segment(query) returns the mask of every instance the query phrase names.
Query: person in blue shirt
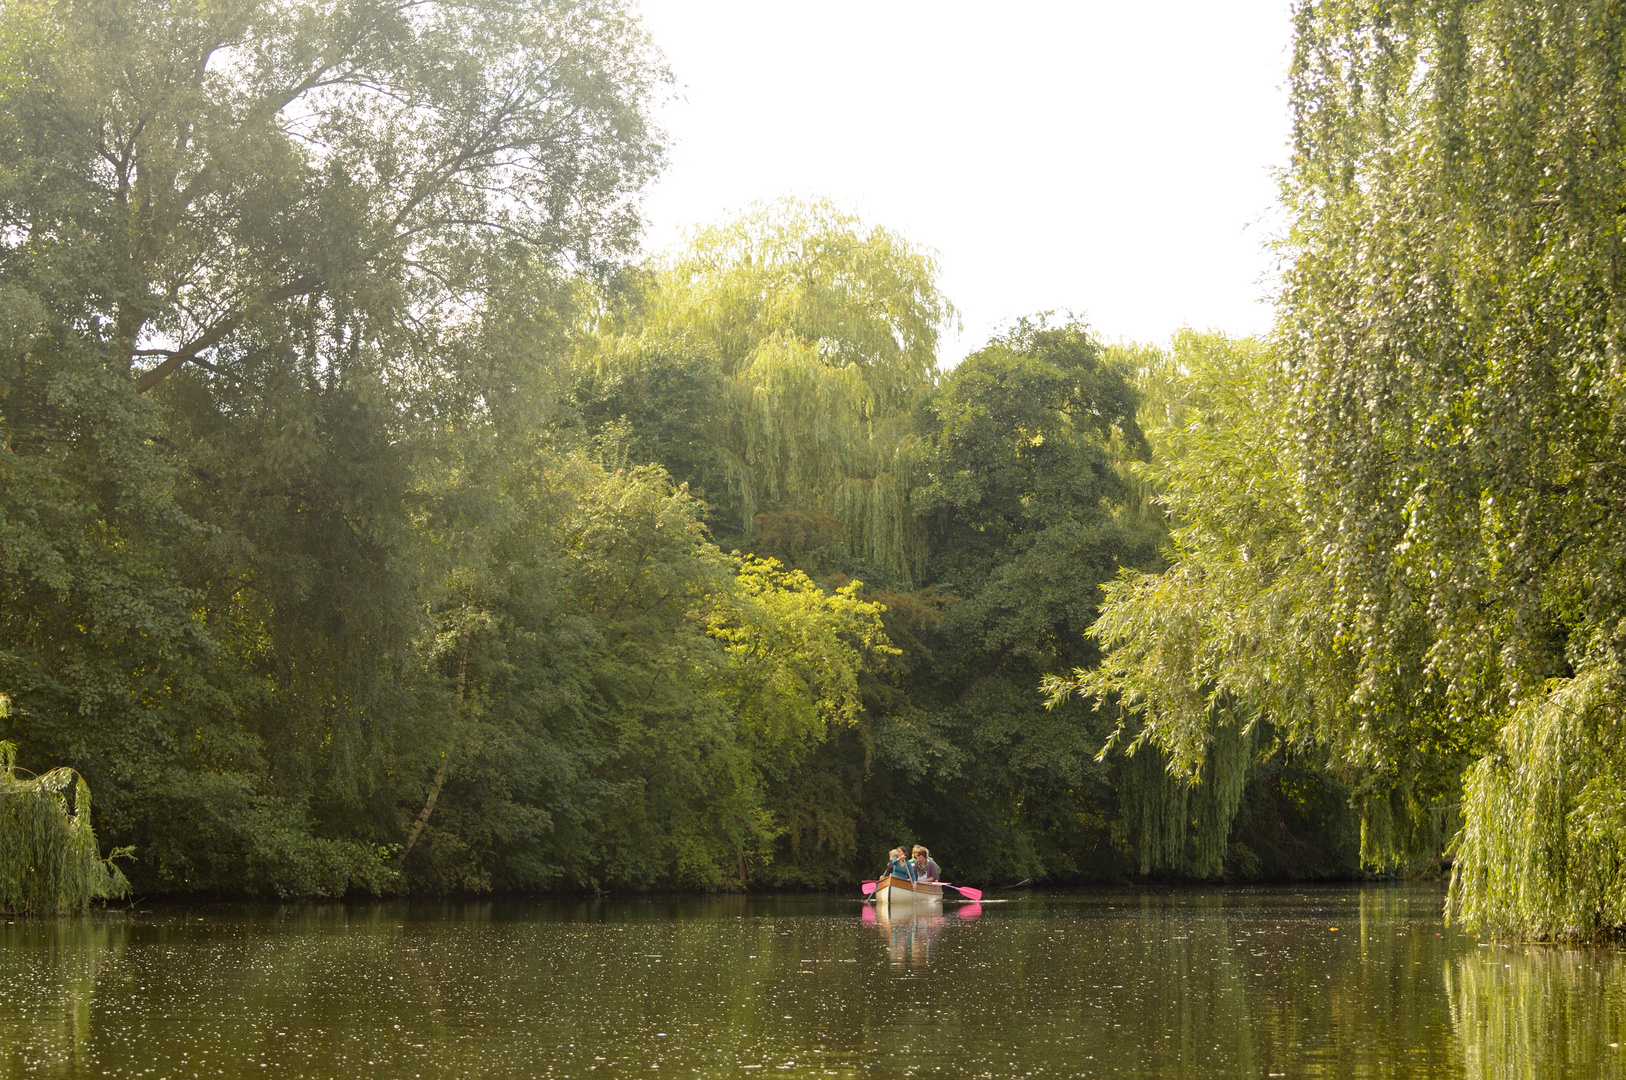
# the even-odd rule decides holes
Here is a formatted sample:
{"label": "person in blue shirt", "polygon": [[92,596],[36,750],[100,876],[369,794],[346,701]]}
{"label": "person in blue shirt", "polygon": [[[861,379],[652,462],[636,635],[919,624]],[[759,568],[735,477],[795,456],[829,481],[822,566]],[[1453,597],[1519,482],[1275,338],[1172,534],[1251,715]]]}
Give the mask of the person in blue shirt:
{"label": "person in blue shirt", "polygon": [[889,852],[889,863],[887,869],[882,877],[895,877],[914,882],[917,878],[917,874],[908,855],[907,849],[900,846]]}

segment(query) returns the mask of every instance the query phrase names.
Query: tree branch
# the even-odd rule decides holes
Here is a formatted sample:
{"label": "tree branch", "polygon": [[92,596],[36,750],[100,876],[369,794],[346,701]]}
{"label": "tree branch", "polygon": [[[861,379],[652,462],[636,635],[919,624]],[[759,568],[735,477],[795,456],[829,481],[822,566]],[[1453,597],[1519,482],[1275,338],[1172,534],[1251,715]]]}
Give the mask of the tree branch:
{"label": "tree branch", "polygon": [[[157,366],[141,374],[136,381],[136,392],[144,393],[190,361],[213,370],[214,366],[200,358],[201,353],[217,345],[242,325],[248,313],[246,308],[238,307],[234,312],[223,317],[194,341],[180,349],[172,351],[154,350],[132,350],[131,357],[143,355],[167,355],[166,359]],[[299,278],[265,296],[263,303],[272,304],[320,290],[325,283],[319,278]]]}
{"label": "tree branch", "polygon": [[977,686],[997,669],[1013,646],[1014,641],[1001,647],[995,654],[978,672],[957,697],[956,704],[962,705],[966,703]]}

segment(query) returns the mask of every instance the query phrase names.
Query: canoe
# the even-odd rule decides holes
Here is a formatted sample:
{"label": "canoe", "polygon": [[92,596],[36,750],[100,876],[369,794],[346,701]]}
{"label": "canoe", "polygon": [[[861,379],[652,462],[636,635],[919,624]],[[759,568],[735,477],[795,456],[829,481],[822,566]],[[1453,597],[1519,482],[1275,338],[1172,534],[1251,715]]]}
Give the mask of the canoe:
{"label": "canoe", "polygon": [[922,882],[912,882],[904,878],[886,877],[879,880],[874,897],[877,906],[902,907],[916,907],[937,906],[941,904],[943,892],[941,885]]}

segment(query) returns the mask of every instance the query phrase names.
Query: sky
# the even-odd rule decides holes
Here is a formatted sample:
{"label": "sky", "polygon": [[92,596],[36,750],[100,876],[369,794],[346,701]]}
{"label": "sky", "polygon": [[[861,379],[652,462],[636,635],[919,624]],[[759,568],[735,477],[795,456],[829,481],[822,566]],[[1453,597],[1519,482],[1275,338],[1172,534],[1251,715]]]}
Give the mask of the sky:
{"label": "sky", "polygon": [[937,253],[944,292],[959,310],[963,329],[944,341],[940,361],[951,365],[1019,315],[1069,309],[1087,319],[1105,340],[1164,341],[1182,326],[1244,334],[1267,331],[1275,261],[1266,244],[1280,227],[1273,170],[1286,162],[1289,127],[1285,89],[1290,33],[1289,0],[1168,0],[1164,3],[916,0],[641,0],[643,21],[666,56],[678,84],[659,114],[674,143],[668,168],[647,197],[645,248],[657,252],[679,241],[685,229],[725,217],[757,200],[823,195]]}

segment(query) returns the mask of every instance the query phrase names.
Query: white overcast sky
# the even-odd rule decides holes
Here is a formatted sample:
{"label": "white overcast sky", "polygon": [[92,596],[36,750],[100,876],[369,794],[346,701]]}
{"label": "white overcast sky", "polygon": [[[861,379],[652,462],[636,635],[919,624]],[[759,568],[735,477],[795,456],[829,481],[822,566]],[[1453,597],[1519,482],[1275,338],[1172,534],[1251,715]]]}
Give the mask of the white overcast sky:
{"label": "white overcast sky", "polygon": [[1085,316],[1105,338],[1163,342],[1182,325],[1246,335],[1268,329],[1272,258],[1263,246],[1273,232],[1274,168],[1284,163],[1289,126],[1285,94],[1290,29],[1288,0],[1169,0],[1164,3],[917,0],[642,0],[642,16],[675,72],[678,97],[661,111],[674,143],[670,166],[647,198],[648,250],[665,249],[688,227],[712,221],[757,200],[787,195],[825,195],[939,253],[944,291],[962,312],[963,334],[943,346],[945,364],[980,346],[994,329],[1020,314],[1067,307]]}

